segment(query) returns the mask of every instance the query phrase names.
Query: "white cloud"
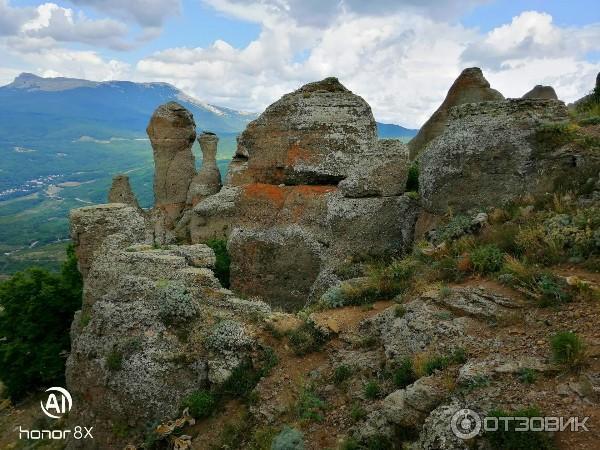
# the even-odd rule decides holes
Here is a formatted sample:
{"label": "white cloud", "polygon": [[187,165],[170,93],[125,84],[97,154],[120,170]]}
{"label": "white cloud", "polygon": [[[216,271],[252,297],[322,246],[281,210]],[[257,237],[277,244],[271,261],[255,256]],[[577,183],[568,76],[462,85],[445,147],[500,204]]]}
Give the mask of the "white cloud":
{"label": "white cloud", "polygon": [[465,51],[462,57],[465,62],[475,61],[487,67],[499,69],[504,65],[510,66],[510,62],[524,59],[545,58],[581,58],[591,50],[600,50],[600,23],[578,28],[572,27],[561,28],[553,24],[553,18],[549,14],[535,11],[526,11],[513,18],[510,24],[505,24],[490,31],[484,38],[469,45]]}
{"label": "white cloud", "polygon": [[74,4],[78,5],[89,6],[99,11],[127,20],[134,20],[142,26],[147,27],[154,28],[162,26],[165,20],[171,16],[180,14],[181,10],[181,0],[69,0]]}
{"label": "white cloud", "polygon": [[34,18],[36,14],[35,8],[30,7],[22,8],[17,8],[10,6],[8,0],[0,0],[0,36],[7,35],[12,35],[18,32],[23,24],[30,19]]}
{"label": "white cloud", "polygon": [[128,29],[126,25],[111,19],[90,20],[81,12],[77,14],[71,9],[61,7],[53,3],[44,3],[37,8],[37,17],[27,22],[21,27],[21,31],[29,37],[49,37],[58,42],[76,42],[99,46],[104,46],[119,50],[124,50],[132,47],[125,40],[128,34]]}

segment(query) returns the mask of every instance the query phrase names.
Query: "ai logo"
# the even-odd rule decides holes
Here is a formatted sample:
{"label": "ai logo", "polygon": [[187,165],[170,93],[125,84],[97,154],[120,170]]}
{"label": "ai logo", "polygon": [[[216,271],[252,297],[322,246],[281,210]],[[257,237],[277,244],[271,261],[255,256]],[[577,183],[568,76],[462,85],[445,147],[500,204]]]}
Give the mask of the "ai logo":
{"label": "ai logo", "polygon": [[71,410],[72,404],[72,398],[69,392],[65,389],[61,387],[51,387],[45,391],[50,392],[45,403],[41,400],[40,403],[42,410],[48,417],[58,419],[63,415]]}

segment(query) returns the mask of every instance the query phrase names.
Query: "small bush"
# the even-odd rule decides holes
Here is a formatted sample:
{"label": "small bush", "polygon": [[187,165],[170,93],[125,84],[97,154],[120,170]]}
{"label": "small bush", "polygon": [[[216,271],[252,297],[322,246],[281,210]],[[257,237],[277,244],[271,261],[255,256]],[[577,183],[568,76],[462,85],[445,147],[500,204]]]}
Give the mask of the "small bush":
{"label": "small bush", "polygon": [[341,365],[337,367],[336,367],[333,374],[333,380],[334,384],[339,385],[341,384],[352,376],[352,370],[349,366],[345,365]]}
{"label": "small bush", "polygon": [[[517,421],[507,421],[509,422],[500,421],[498,430],[492,432],[488,431],[484,435],[491,447],[495,450],[549,450],[554,448],[551,437],[548,433],[539,431],[516,431],[515,428],[521,424]],[[494,417],[543,417],[543,414],[535,407],[526,409],[508,412],[501,410],[493,410],[487,416]]]}
{"label": "small bush", "polygon": [[226,240],[220,239],[214,239],[206,242],[206,244],[215,252],[216,260],[214,272],[216,277],[220,282],[223,287],[228,288],[230,287],[230,257],[227,248],[227,244]]}
{"label": "small bush", "polygon": [[576,333],[570,332],[560,332],[551,338],[551,346],[555,362],[563,365],[570,369],[576,369],[582,366],[585,362],[585,346],[583,341]]}
{"label": "small bush", "polygon": [[488,274],[497,272],[502,268],[504,260],[504,254],[498,247],[492,244],[488,244],[476,248],[471,252],[470,257],[472,265],[475,271],[481,274]]}
{"label": "small bush", "polygon": [[393,381],[395,386],[399,388],[404,388],[416,381],[416,377],[411,359],[409,358],[404,358],[400,363],[398,367],[394,370],[393,375]]}
{"label": "small bush", "polygon": [[462,348],[456,348],[453,352],[448,355],[426,355],[417,362],[413,361],[414,370],[417,375],[433,375],[437,370],[442,370],[453,364],[463,364],[467,359],[466,351]]}
{"label": "small bush", "polygon": [[447,241],[449,242],[457,239],[466,234],[470,233],[472,226],[472,221],[469,217],[462,215],[457,215],[452,218],[449,223],[444,226],[437,231],[436,236],[436,240],[440,242]]}
{"label": "small bush", "polygon": [[381,388],[378,382],[374,380],[371,380],[365,385],[363,390],[364,394],[367,399],[373,400],[377,398],[381,395]]}
{"label": "small bush", "polygon": [[304,450],[305,447],[303,434],[299,431],[286,425],[278,435],[274,438],[271,446],[271,450]]}
{"label": "small bush", "polygon": [[418,164],[419,163],[415,162],[409,167],[407,176],[406,189],[407,192],[419,192],[419,169]]}
{"label": "small bush", "polygon": [[403,318],[406,313],[406,308],[402,305],[396,305],[394,308],[394,316],[397,318]]}
{"label": "small bush", "polygon": [[197,419],[201,419],[210,416],[218,406],[217,398],[214,393],[206,390],[200,390],[191,394],[184,399],[182,403],[182,408],[189,408],[190,415]]}
{"label": "small bush", "polygon": [[311,322],[304,322],[301,326],[296,329],[289,332],[288,335],[288,341],[292,349],[296,355],[301,356],[317,351],[323,346],[326,341],[326,338],[323,333],[316,328]]}
{"label": "small bush", "polygon": [[117,349],[113,349],[106,357],[106,362],[107,368],[111,371],[116,371],[121,370],[123,363],[123,353]]}
{"label": "small bush", "polygon": [[300,393],[300,395],[296,404],[296,414],[298,419],[313,422],[322,422],[324,419],[323,413],[327,404],[320,398],[312,387],[304,387]]}
{"label": "small bush", "polygon": [[352,406],[350,413],[351,418],[354,422],[358,422],[364,420],[367,416],[367,411],[358,403],[354,403]]}
{"label": "small bush", "polygon": [[535,370],[533,369],[527,368],[523,368],[518,372],[517,377],[519,381],[525,384],[534,384],[537,378],[537,374]]}

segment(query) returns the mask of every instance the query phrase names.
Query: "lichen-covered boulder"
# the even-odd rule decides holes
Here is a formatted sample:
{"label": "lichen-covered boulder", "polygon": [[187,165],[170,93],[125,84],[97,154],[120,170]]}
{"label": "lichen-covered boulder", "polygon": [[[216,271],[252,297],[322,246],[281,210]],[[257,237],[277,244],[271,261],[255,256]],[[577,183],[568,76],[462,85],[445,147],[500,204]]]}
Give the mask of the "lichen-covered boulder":
{"label": "lichen-covered boulder", "polygon": [[195,161],[191,149],[196,137],[195,125],[193,115],[181,105],[175,102],[170,102],[160,106],[154,111],[147,128],[147,132],[153,148],[155,169],[154,184],[155,206],[165,212],[167,216],[173,219],[177,218],[185,206],[190,183],[195,174]]}
{"label": "lichen-covered boulder", "polygon": [[108,196],[108,203],[123,203],[139,209],[139,204],[130,184],[128,175],[123,174],[119,174],[113,177],[112,184]]}
{"label": "lichen-covered boulder", "polygon": [[497,101],[505,99],[501,93],[491,88],[489,83],[484,77],[480,68],[474,67],[465,69],[462,72],[450,88],[446,97],[440,106],[420,129],[417,135],[408,144],[411,160],[415,159],[426,147],[428,143],[441,134],[444,130],[448,121],[448,116],[451,108],[455,106],[467,103],[490,101]]}
{"label": "lichen-covered boulder", "polygon": [[451,109],[449,123],[441,135],[430,143],[420,156],[420,168],[419,185],[424,207],[431,212],[443,215],[450,207],[456,212],[465,212],[472,208],[501,205],[519,195],[551,192],[557,179],[578,171],[585,159],[577,147],[566,145],[559,146],[547,141],[547,127],[565,122],[568,118],[568,110],[562,102],[551,100],[510,99],[503,101],[465,104]]}
{"label": "lichen-covered boulder", "polygon": [[[108,237],[100,252],[94,258],[88,275],[85,279],[83,310],[76,314],[71,330],[72,348],[66,366],[67,387],[74,397],[74,408],[69,418],[75,424],[94,424],[94,448],[122,448],[128,443],[139,442],[150,425],[171,420],[179,413],[184,397],[194,391],[223,383],[237,366],[252,359],[258,348],[246,319],[249,315],[270,312],[263,303],[237,300],[230,291],[222,289],[211,268],[215,260],[213,251],[205,245],[179,246],[157,249],[150,245],[138,244],[118,249],[106,244],[114,235]],[[79,442],[71,442],[71,448],[78,448]]]}
{"label": "lichen-covered boulder", "polygon": [[536,85],[535,87],[523,95],[521,98],[526,99],[537,99],[554,100],[558,100],[557,94],[552,86]]}
{"label": "lichen-covered boulder", "polygon": [[377,142],[378,153],[366,157],[362,160],[349,172],[348,176],[338,184],[343,196],[356,198],[367,197],[400,195],[405,192],[409,166],[408,151],[407,145],[396,139],[384,139]]}
{"label": "lichen-covered boulder", "polygon": [[87,274],[96,251],[108,236],[118,233],[122,238],[122,245],[143,241],[145,237],[146,223],[139,209],[122,203],[110,203],[78,208],[70,211],[70,232],[76,251],[79,269],[85,278]]}
{"label": "lichen-covered boulder", "polygon": [[258,118],[249,124],[238,140],[238,147],[230,168],[228,182],[234,185],[250,183],[287,184],[336,184],[347,175],[349,170],[367,153],[374,150],[376,143],[376,126],[370,107],[364,100],[347,89],[335,78],[327,78],[321,81],[308,84],[282,98],[268,107]]}

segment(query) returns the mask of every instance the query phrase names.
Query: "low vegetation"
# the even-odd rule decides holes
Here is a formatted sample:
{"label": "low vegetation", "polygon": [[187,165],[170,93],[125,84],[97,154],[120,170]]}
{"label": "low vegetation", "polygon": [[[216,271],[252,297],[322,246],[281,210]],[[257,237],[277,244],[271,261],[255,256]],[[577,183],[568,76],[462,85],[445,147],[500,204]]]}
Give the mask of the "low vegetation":
{"label": "low vegetation", "polygon": [[227,248],[227,241],[223,239],[214,239],[206,242],[206,244],[215,252],[216,260],[214,271],[215,275],[223,287],[228,288],[230,287],[230,265],[231,263],[229,254]]}
{"label": "low vegetation", "polygon": [[[497,431],[490,432],[486,432],[484,436],[493,450],[550,450],[555,448],[550,434],[542,431],[516,431],[516,427],[521,423],[514,421],[506,421],[507,426],[499,426]],[[487,415],[490,417],[543,417],[544,415],[536,407],[512,411],[507,411],[498,409],[492,411]],[[503,425],[505,422],[499,422]]]}
{"label": "low vegetation", "polygon": [[569,331],[558,333],[551,338],[551,345],[553,356],[555,362],[564,366],[570,370],[575,370],[580,368],[585,364],[586,360],[585,344],[579,335]]}

